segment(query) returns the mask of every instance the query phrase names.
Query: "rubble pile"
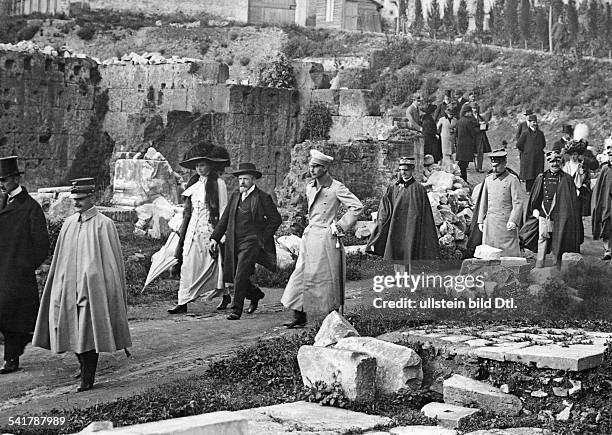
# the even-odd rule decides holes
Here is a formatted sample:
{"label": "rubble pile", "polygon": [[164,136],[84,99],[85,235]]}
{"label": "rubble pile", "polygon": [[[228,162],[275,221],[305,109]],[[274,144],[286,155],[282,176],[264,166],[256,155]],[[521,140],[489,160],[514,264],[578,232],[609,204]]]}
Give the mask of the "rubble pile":
{"label": "rubble pile", "polygon": [[201,61],[198,59],[181,57],[174,55],[169,58],[164,57],[160,52],[146,52],[141,55],[133,52],[128,54],[124,54],[121,58],[115,57],[105,60],[100,63],[104,66],[119,65],[149,65],[172,64],[178,64],[191,63]]}
{"label": "rubble pile", "polygon": [[451,247],[464,246],[467,241],[466,234],[472,221],[474,204],[470,194],[470,186],[457,174],[461,173],[456,166],[452,165],[448,170],[434,170],[422,184],[427,188],[435,224],[437,228],[440,247]]}
{"label": "rubble pile", "polygon": [[31,41],[21,41],[15,44],[9,43],[0,43],[0,51],[10,51],[34,54],[39,53],[51,56],[59,56],[67,58],[89,59],[94,60],[97,64],[101,63],[99,59],[80,53],[75,53],[70,48],[63,46],[57,49],[50,46],[46,46],[43,48]]}

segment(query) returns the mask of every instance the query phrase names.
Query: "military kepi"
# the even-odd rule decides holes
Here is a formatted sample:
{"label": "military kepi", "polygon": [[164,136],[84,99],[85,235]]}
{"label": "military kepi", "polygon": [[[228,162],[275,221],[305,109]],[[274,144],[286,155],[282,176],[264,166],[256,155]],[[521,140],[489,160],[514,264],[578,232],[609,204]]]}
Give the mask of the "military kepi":
{"label": "military kepi", "polygon": [[333,157],[326,155],[319,151],[311,148],[310,153],[310,159],[311,163],[324,166],[327,166],[333,162]]}
{"label": "military kepi", "polygon": [[548,162],[551,162],[555,160],[561,159],[561,155],[556,151],[553,150],[546,153],[546,158]]}
{"label": "military kepi", "polygon": [[19,171],[17,160],[19,158],[16,156],[11,156],[9,157],[0,158],[0,179],[23,174],[23,172]]}
{"label": "military kepi", "polygon": [[70,197],[73,199],[81,199],[91,195],[95,192],[95,182],[93,178],[80,178],[71,180],[72,186],[70,193]]}
{"label": "military kepi", "polygon": [[413,157],[401,157],[399,161],[399,165],[400,169],[402,167],[410,166],[414,167],[416,164],[416,159]]}
{"label": "military kepi", "polygon": [[497,162],[506,160],[507,156],[507,151],[504,149],[499,149],[489,153],[489,157],[491,158],[492,162]]}

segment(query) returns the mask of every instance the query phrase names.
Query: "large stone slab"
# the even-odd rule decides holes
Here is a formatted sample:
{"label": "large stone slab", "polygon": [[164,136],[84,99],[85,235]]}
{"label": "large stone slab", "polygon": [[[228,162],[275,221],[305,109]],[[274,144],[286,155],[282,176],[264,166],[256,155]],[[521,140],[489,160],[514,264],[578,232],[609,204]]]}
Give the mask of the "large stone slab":
{"label": "large stone slab", "polygon": [[568,272],[572,267],[585,263],[584,257],[579,253],[563,253],[562,257],[562,261],[561,272],[564,273]]}
{"label": "large stone slab", "polygon": [[312,346],[302,346],[299,350],[297,356],[304,386],[314,386],[318,380],[330,385],[338,381],[342,387],[344,392],[349,399],[354,401],[371,400],[375,397],[376,383],[376,372],[377,368],[376,359],[366,354],[347,350]]}
{"label": "large stone slab", "polygon": [[376,116],[380,114],[380,108],[377,100],[373,96],[371,90],[359,89],[340,89],[339,110],[339,116]]}
{"label": "large stone slab", "polygon": [[464,435],[537,435],[550,434],[551,432],[547,430],[539,428],[531,427],[525,427],[521,428],[517,428],[499,429],[495,428],[491,429],[481,430],[470,432]]}
{"label": "large stone slab", "polygon": [[439,426],[423,426],[414,425],[408,426],[397,427],[390,430],[388,434],[397,435],[456,435],[457,433],[455,430],[441,427]]}
{"label": "large stone slab", "polygon": [[503,393],[498,389],[488,384],[459,375],[454,375],[443,382],[443,394],[445,403],[461,406],[475,406],[484,410],[500,415],[518,415],[522,408],[522,403],[519,398],[513,395]]}
{"label": "large stone slab", "polygon": [[479,412],[479,410],[477,409],[453,405],[445,403],[431,402],[423,407],[421,410],[427,417],[439,419],[438,420],[441,426],[452,429],[456,428],[465,420],[470,416]]}
{"label": "large stone slab", "polygon": [[539,368],[548,368],[561,370],[580,371],[596,367],[602,363],[605,350],[604,346],[581,344],[570,345],[565,347],[555,344],[550,344],[541,346],[527,346],[520,348],[498,348],[486,347],[475,349],[474,354],[482,358],[486,358],[501,361],[509,361],[518,362],[528,365],[534,364]]}
{"label": "large stone slab", "polygon": [[348,337],[358,337],[359,334],[355,328],[343,317],[337,311],[332,311],[324,320],[315,338],[314,346],[326,347],[337,343],[341,339]]}
{"label": "large stone slab", "polygon": [[184,435],[198,434],[199,435],[244,435],[249,434],[247,419],[235,413],[227,411],[209,413],[193,416],[159,421],[131,426],[127,426],[109,430],[105,430],[94,432],[103,435],[130,434],[153,435],[171,434]]}
{"label": "large stone slab", "polygon": [[350,337],[339,340],[335,347],[338,349],[343,349],[365,353],[375,358],[377,366],[376,375],[376,386],[378,391],[384,394],[390,394],[398,391],[403,388],[415,389],[419,389],[422,383],[423,375],[421,359],[417,353],[410,348],[371,337]]}
{"label": "large stone slab", "polygon": [[297,402],[257,408],[234,412],[238,416],[249,421],[249,435],[285,435],[289,433],[327,433],[331,434],[352,433],[360,433],[391,424],[391,419],[332,407],[321,406],[317,404],[301,401]]}

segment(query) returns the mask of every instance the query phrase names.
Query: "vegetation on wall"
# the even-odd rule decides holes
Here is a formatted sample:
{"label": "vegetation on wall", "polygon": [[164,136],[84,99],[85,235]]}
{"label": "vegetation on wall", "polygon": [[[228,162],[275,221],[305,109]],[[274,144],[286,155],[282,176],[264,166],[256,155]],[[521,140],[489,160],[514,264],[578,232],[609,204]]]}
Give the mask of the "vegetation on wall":
{"label": "vegetation on wall", "polygon": [[287,57],[281,53],[271,62],[264,65],[260,71],[257,86],[281,88],[294,88],[296,84],[293,68]]}
{"label": "vegetation on wall", "polygon": [[306,140],[325,140],[329,138],[329,134],[332,124],[332,119],[331,114],[327,106],[321,103],[313,103],[308,109],[304,117],[304,122],[299,135],[300,137],[299,142],[303,142]]}

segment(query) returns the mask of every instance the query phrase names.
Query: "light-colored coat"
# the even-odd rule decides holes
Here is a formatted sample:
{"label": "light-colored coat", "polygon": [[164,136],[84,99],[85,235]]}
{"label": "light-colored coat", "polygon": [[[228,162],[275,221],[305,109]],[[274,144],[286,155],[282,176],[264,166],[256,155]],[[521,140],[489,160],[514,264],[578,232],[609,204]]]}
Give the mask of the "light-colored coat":
{"label": "light-colored coat", "polygon": [[[482,243],[502,250],[501,256],[520,256],[519,238],[518,234],[522,213],[525,193],[518,177],[507,172],[498,177],[494,174],[488,175],[483,184],[478,219],[479,224],[484,223],[483,239]],[[509,231],[506,226],[508,222],[514,222],[517,226],[516,230]]]}
{"label": "light-colored coat", "polygon": [[349,211],[336,223],[346,231],[354,225],[363,208],[362,202],[341,182],[333,180],[325,187],[315,180],[308,183],[306,187],[309,215],[309,223],[304,232],[301,241],[297,263],[284,292],[281,301],[286,308],[310,313],[315,312],[327,313],[338,308],[342,303],[343,284],[345,280],[345,262],[343,245],[336,249],[337,238],[332,235],[330,227],[342,203]]}
{"label": "light-colored coat", "polygon": [[454,131],[456,127],[456,122],[455,118],[448,119],[446,116],[442,116],[437,123],[437,129],[441,139],[441,146],[442,150],[443,158],[449,158],[453,154],[453,150],[455,142],[455,138]]}
{"label": "light-colored coat", "polygon": [[32,345],[59,353],[70,351],[77,353],[83,353],[94,349],[98,352],[111,352],[131,347],[131,339],[127,319],[127,294],[123,258],[118,233],[111,219],[103,215],[94,206],[81,215],[77,213],[67,218],[60,232],[42,298]]}

